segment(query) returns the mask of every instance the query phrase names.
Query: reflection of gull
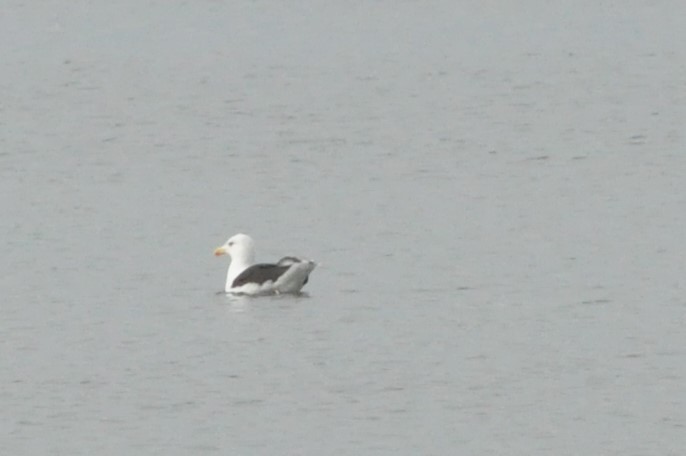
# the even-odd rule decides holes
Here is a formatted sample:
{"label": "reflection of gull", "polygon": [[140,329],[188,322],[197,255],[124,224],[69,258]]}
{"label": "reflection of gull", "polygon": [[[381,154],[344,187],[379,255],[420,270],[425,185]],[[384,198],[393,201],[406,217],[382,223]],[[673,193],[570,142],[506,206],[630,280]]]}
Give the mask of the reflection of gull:
{"label": "reflection of gull", "polygon": [[232,258],[228,269],[225,292],[254,295],[267,294],[298,293],[307,282],[309,275],[316,265],[313,261],[306,260],[292,256],[283,257],[276,264],[266,263],[254,264],[255,251],[254,242],[250,236],[243,234],[236,234],[223,245],[217,248],[214,252],[215,256],[228,255]]}

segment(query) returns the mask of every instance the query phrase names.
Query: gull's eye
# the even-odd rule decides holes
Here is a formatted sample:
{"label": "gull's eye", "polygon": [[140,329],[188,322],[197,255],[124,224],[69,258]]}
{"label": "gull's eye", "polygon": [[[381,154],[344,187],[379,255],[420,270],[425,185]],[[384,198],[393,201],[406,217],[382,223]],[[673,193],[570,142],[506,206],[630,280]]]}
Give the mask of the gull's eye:
{"label": "gull's eye", "polygon": [[230,247],[235,243],[232,241],[228,243],[229,248]]}

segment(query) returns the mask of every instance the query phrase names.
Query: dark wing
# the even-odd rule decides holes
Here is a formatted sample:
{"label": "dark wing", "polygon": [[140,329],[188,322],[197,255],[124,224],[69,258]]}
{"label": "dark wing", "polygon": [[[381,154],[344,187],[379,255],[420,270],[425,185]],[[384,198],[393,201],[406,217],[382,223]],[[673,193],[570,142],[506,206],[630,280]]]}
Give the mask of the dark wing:
{"label": "dark wing", "polygon": [[247,268],[235,278],[232,284],[232,287],[239,287],[248,283],[253,283],[262,284],[269,281],[275,282],[276,280],[290,268],[290,265],[285,266],[276,264],[257,264]]}

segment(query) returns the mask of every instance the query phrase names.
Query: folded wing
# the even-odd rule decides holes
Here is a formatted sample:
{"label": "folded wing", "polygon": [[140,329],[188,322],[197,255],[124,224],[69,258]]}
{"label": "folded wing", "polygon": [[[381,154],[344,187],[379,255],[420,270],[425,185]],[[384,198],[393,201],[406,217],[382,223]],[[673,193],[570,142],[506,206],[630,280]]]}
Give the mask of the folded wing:
{"label": "folded wing", "polygon": [[290,264],[286,265],[274,264],[257,264],[247,268],[235,278],[231,287],[236,288],[251,283],[260,285],[270,281],[273,283],[290,268]]}

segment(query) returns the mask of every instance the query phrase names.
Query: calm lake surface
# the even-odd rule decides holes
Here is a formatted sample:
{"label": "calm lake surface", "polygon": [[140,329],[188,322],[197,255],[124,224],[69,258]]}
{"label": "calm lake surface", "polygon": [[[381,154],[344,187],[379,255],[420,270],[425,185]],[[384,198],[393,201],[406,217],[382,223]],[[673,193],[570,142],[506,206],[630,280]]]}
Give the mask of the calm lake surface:
{"label": "calm lake surface", "polygon": [[[2,196],[0,286],[0,455],[682,455],[686,446],[686,301],[684,283],[686,248],[686,3],[674,1],[430,2],[98,1],[5,1],[0,18],[0,189]],[[230,298],[222,293],[228,262],[211,256],[213,249],[239,230],[254,236],[262,262],[293,253],[321,261],[302,297]]]}

